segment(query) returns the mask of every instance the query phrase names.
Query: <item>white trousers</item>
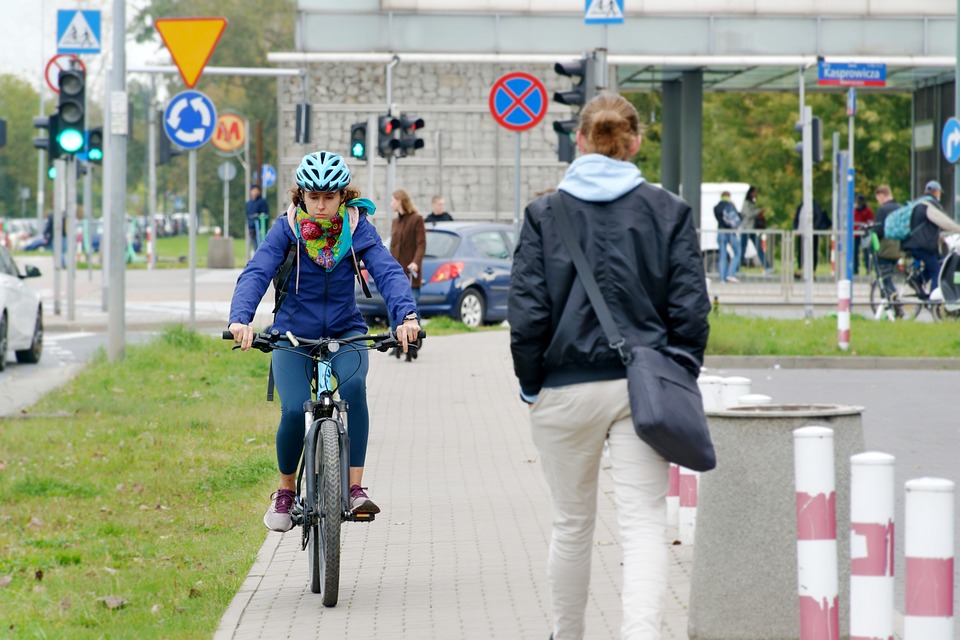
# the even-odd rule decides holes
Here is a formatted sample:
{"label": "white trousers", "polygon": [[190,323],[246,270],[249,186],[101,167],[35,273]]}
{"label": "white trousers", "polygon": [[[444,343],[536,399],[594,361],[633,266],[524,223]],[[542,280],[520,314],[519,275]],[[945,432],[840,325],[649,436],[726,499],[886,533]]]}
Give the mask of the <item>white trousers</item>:
{"label": "white trousers", "polygon": [[596,515],[600,462],[604,441],[608,439],[623,557],[622,623],[621,638],[632,640],[655,640],[661,637],[662,613],[667,584],[668,552],[665,539],[668,463],[635,435],[631,420],[626,379],[542,389],[530,411],[533,440],[539,451],[552,500],[552,532],[548,562],[554,640],[580,640],[585,634],[585,610],[587,602]]}

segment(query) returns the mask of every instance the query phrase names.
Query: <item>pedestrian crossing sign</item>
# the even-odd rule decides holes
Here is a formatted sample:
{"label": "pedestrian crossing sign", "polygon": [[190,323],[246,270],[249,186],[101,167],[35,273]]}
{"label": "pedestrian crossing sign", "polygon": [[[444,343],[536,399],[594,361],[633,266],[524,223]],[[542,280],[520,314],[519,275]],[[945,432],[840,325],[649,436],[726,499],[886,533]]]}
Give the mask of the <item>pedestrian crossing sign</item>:
{"label": "pedestrian crossing sign", "polygon": [[101,52],[101,12],[97,10],[57,10],[57,54],[95,54]]}
{"label": "pedestrian crossing sign", "polygon": [[585,8],[584,19],[586,24],[623,24],[624,20],[624,0],[585,0]]}

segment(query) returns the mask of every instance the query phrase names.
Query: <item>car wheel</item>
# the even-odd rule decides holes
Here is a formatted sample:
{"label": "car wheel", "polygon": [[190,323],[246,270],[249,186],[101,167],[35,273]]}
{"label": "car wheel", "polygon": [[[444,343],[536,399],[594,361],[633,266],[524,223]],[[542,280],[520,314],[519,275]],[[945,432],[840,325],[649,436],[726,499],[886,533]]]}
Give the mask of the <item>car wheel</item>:
{"label": "car wheel", "polygon": [[38,307],[38,313],[34,332],[32,338],[30,347],[26,350],[16,351],[16,358],[18,363],[25,364],[35,364],[39,362],[43,348],[43,330],[42,311]]}
{"label": "car wheel", "polygon": [[475,289],[468,289],[461,294],[459,299],[457,308],[458,314],[458,319],[467,326],[473,328],[479,327],[483,322],[485,314],[485,305],[481,294]]}
{"label": "car wheel", "polygon": [[0,371],[4,370],[6,366],[7,338],[7,317],[4,311],[0,316]]}

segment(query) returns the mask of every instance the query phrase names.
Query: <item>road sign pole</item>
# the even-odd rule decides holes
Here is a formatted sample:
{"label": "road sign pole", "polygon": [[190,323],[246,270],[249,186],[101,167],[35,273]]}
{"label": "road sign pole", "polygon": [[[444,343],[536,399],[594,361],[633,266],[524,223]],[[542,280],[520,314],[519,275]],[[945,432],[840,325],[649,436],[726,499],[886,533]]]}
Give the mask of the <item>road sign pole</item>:
{"label": "road sign pole", "polygon": [[67,160],[66,166],[67,170],[66,185],[67,194],[66,219],[67,278],[66,285],[67,319],[72,322],[75,318],[75,286],[76,246],[77,193],[76,184],[77,161],[75,156],[71,156]]}
{"label": "road sign pole", "polygon": [[88,281],[92,282],[93,275],[92,266],[92,257],[91,253],[92,245],[90,234],[92,233],[94,226],[93,217],[92,192],[93,170],[94,164],[89,164],[87,173],[84,177],[83,194],[83,208],[84,212],[83,229],[83,245],[88,274]]}
{"label": "road sign pole", "polygon": [[[955,220],[960,221],[960,175],[955,164],[954,169],[953,191],[954,193],[954,216]],[[960,65],[955,67],[955,115],[960,120]],[[957,39],[956,46],[958,58],[960,60],[960,19],[956,20]],[[960,0],[957,0],[957,5],[959,11],[960,9]]]}
{"label": "road sign pole", "polygon": [[515,164],[514,187],[514,227],[515,237],[519,238],[520,220],[521,176],[521,132],[517,131],[515,135]]}
{"label": "road sign pole", "polygon": [[813,280],[814,276],[813,261],[813,215],[814,211],[812,166],[813,162],[812,143],[812,109],[808,106],[804,106],[802,120],[803,149],[802,154],[802,196],[803,200],[801,222],[804,289],[804,314],[806,319],[813,319]]}
{"label": "road sign pole", "polygon": [[156,242],[157,234],[156,211],[156,194],[157,190],[156,169],[156,160],[157,126],[156,119],[157,111],[154,104],[155,90],[155,80],[151,76],[151,94],[147,111],[148,125],[148,180],[149,184],[148,193],[150,219],[149,224],[150,233],[147,242],[148,261],[147,268],[153,270],[156,266]]}
{"label": "road sign pole", "polygon": [[[125,347],[125,283],[126,190],[128,109],[128,99],[126,91],[126,62],[125,57],[126,29],[113,29],[113,62],[110,86],[110,129],[107,143],[109,147],[110,192],[110,227],[107,235],[110,245],[110,253],[108,297],[108,336],[107,353],[109,361],[116,361],[124,357]],[[126,6],[125,0],[113,0],[113,25],[126,25]]]}
{"label": "road sign pole", "polygon": [[229,238],[229,181],[224,178],[223,183],[224,211],[222,237]]}
{"label": "road sign pole", "polygon": [[65,161],[57,158],[54,162],[55,177],[54,182],[54,195],[52,217],[52,231],[53,235],[51,239],[54,259],[54,315],[61,315],[61,274],[63,250],[63,215],[66,205],[66,176]]}
{"label": "road sign pole", "polygon": [[189,158],[189,203],[188,207],[189,251],[190,284],[189,289],[189,317],[191,330],[196,328],[196,269],[197,215],[197,149],[191,149],[188,154]]}
{"label": "road sign pole", "polygon": [[[252,165],[250,157],[250,150],[249,119],[244,120],[246,134],[244,138],[244,163],[242,163],[244,170],[245,185],[244,198],[248,197],[252,187],[251,178],[251,169]],[[251,257],[250,248],[250,242],[248,226],[248,222],[245,215],[243,222],[244,250],[244,261],[246,262]]]}

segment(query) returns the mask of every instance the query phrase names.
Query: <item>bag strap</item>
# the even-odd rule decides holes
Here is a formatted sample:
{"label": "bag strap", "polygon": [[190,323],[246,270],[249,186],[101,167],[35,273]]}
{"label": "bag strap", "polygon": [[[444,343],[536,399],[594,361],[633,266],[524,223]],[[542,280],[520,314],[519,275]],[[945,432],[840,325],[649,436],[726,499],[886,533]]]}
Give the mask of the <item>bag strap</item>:
{"label": "bag strap", "polygon": [[580,280],[597,316],[602,328],[608,339],[610,348],[616,350],[624,364],[628,364],[630,360],[629,356],[623,349],[625,341],[619,331],[608,306],[601,293],[584,255],[577,241],[566,209],[561,194],[558,190],[549,196],[550,205],[554,212],[560,234],[570,254]]}

